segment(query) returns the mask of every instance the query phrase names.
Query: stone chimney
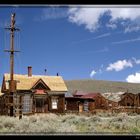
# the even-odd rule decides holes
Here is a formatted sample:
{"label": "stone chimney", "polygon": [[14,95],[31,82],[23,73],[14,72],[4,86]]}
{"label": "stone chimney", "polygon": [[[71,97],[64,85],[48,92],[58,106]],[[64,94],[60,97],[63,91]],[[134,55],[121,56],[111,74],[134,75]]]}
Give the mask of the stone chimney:
{"label": "stone chimney", "polygon": [[30,66],[28,66],[28,77],[31,77],[32,75],[32,67]]}

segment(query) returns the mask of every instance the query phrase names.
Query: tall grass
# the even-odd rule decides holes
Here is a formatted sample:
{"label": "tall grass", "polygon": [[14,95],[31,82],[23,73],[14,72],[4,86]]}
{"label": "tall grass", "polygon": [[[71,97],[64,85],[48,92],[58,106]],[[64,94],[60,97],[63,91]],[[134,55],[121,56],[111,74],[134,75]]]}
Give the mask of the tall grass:
{"label": "tall grass", "polygon": [[50,113],[48,114],[37,114],[30,116],[24,116],[20,121],[17,116],[17,118],[5,116],[0,116],[0,134],[28,134],[59,134],[57,133],[63,134],[67,134],[71,133],[78,134],[76,133],[85,134],[89,133],[92,134],[100,133],[119,134],[126,134],[124,133],[131,134],[139,134],[140,132],[140,115],[136,115],[132,116],[125,114],[127,113],[113,114],[107,114],[109,115],[102,113],[104,114],[88,115],[89,116],[82,115],[68,114],[62,115],[58,115]]}

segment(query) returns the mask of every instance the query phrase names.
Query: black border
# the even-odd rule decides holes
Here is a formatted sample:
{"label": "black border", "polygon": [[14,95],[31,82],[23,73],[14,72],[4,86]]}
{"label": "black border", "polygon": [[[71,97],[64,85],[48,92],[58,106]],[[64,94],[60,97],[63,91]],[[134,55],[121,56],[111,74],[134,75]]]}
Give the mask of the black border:
{"label": "black border", "polygon": [[10,4],[15,5],[13,4],[22,5],[31,5],[46,4],[53,4],[57,5],[55,4],[61,5],[59,4],[65,5],[69,4],[70,5],[76,5],[74,4],[78,5],[76,4],[80,5],[78,4],[83,5],[83,4],[85,5],[89,4],[94,5],[115,5],[113,4],[118,5],[135,5],[140,4],[140,1],[138,0],[128,1],[130,0],[0,0],[0,5],[12,5]]}

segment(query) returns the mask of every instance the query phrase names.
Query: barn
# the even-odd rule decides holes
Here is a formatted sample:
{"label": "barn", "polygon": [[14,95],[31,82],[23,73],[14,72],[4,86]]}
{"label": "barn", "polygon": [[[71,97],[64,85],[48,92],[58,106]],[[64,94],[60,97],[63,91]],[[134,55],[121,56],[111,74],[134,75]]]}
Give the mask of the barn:
{"label": "barn", "polygon": [[[28,75],[14,74],[14,78],[17,82],[16,91],[15,95],[18,97],[18,95],[23,98],[21,99],[22,109],[22,113],[24,114],[43,113],[51,112],[58,113],[63,113],[65,110],[65,93],[67,92],[67,88],[63,79],[61,76],[56,76],[36,75],[32,75],[32,67],[28,67]],[[4,74],[3,79],[1,92],[4,93],[5,98],[6,100],[6,96],[8,93],[9,89],[9,85],[8,81],[10,80],[10,74]],[[8,101],[4,100],[5,104],[8,104]],[[17,102],[18,98],[14,101]]]}

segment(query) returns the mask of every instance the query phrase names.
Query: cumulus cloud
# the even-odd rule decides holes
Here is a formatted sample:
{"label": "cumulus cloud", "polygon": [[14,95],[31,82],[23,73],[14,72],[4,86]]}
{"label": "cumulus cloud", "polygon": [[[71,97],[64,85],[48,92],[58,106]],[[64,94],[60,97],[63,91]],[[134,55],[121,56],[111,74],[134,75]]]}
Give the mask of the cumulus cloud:
{"label": "cumulus cloud", "polygon": [[[85,28],[92,32],[96,30],[100,27],[100,17],[104,15],[104,14],[108,14],[110,17],[110,19],[106,25],[109,27],[114,28],[116,28],[117,27],[115,23],[119,20],[117,19],[125,20],[129,19],[130,21],[134,21],[140,17],[140,8],[90,8],[86,8],[80,7],[82,8],[69,8],[68,12],[69,16],[69,21],[78,25],[85,25]],[[138,30],[137,28],[136,30]]]}
{"label": "cumulus cloud", "polygon": [[69,21],[73,23],[76,23],[78,25],[83,25],[81,24],[85,25],[85,28],[91,31],[95,31],[98,27],[99,29],[100,24],[99,26],[99,20],[100,16],[104,14],[105,13],[107,9],[105,8],[70,8],[68,12],[69,14]]}
{"label": "cumulus cloud", "polygon": [[97,72],[94,70],[93,69],[91,73],[90,74],[91,79]]}
{"label": "cumulus cloud", "polygon": [[137,73],[129,75],[128,76],[126,79],[127,82],[134,83],[140,83],[140,73]]}
{"label": "cumulus cloud", "polygon": [[110,12],[111,18],[112,16],[111,21],[114,21],[118,19],[124,19],[125,20],[126,19],[135,20],[135,19],[140,17],[140,8],[110,8],[109,10]]}
{"label": "cumulus cloud", "polygon": [[117,62],[109,64],[109,65],[106,69],[107,71],[111,71],[115,70],[116,71],[120,71],[128,67],[133,67],[133,65],[131,61],[130,60],[126,61],[128,60],[118,60]]}

